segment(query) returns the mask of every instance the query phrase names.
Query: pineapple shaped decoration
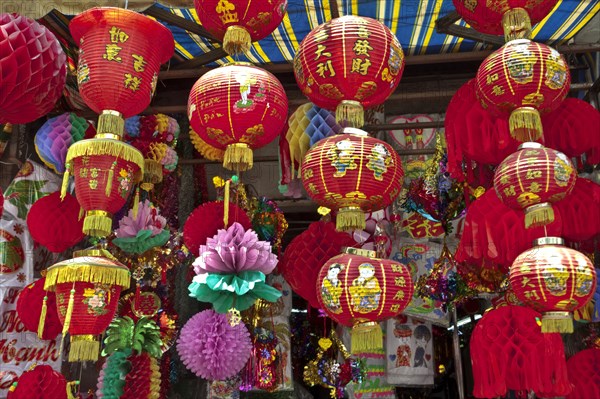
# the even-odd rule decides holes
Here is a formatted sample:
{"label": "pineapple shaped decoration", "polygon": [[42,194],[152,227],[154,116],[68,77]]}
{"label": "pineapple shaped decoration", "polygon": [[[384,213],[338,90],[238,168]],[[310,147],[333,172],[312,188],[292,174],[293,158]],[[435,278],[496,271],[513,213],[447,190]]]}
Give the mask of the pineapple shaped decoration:
{"label": "pineapple shaped decoration", "polygon": [[161,381],[158,360],[162,355],[160,329],[152,319],[141,318],[136,322],[128,317],[114,319],[108,328],[104,342],[103,356],[109,356],[104,365],[99,377],[97,392],[97,397],[102,398],[138,399],[142,398],[158,399],[160,395],[160,387]]}

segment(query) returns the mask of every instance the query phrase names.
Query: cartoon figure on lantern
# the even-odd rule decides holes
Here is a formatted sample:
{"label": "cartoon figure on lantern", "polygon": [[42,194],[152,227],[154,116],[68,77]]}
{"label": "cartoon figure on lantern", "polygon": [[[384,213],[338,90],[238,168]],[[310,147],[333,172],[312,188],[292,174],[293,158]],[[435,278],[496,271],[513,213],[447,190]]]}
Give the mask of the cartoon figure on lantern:
{"label": "cartoon figure on lantern", "polygon": [[325,305],[332,313],[341,313],[342,311],[340,303],[340,299],[343,290],[341,281],[338,278],[339,273],[344,269],[344,265],[337,263],[333,263],[328,267],[327,277],[322,281],[321,290],[322,298]]}
{"label": "cartoon figure on lantern", "polygon": [[410,367],[410,362],[412,355],[411,346],[410,348],[409,342],[412,336],[412,330],[408,325],[404,324],[406,322],[399,319],[406,317],[401,316],[396,318],[394,333],[394,336],[399,339],[400,343],[397,348],[396,353],[396,360],[395,367]]}
{"label": "cartoon figure on lantern", "polygon": [[390,48],[390,53],[388,63],[390,70],[390,75],[394,76],[398,75],[402,67],[402,59],[403,61],[402,51],[397,45],[392,44]]}
{"label": "cartoon figure on lantern", "polygon": [[586,272],[588,268],[587,262],[583,258],[579,258],[578,262],[575,286],[575,295],[580,297],[587,296],[590,292],[594,283],[592,275]]}
{"label": "cartoon figure on lantern", "polygon": [[559,53],[554,50],[552,50],[548,57],[546,61],[546,79],[545,84],[552,89],[556,90],[562,88],[564,84],[567,77],[567,69]]}
{"label": "cartoon figure on lantern", "polygon": [[361,313],[369,313],[375,310],[379,307],[381,295],[381,290],[378,279],[375,276],[375,269],[373,265],[369,263],[363,263],[358,267],[359,271],[359,276],[353,280],[351,287],[348,288],[351,296],[351,305],[353,305],[353,311]]}
{"label": "cartoon figure on lantern", "polygon": [[90,72],[89,67],[86,62],[84,58],[84,52],[81,48],[79,51],[79,58],[80,60],[77,67],[77,80],[78,84],[82,84],[87,83],[90,79]]}
{"label": "cartoon figure on lantern", "polygon": [[567,186],[570,177],[573,172],[573,168],[570,162],[566,156],[558,151],[554,164],[554,177],[557,185],[562,187]]}
{"label": "cartoon figure on lantern", "polygon": [[235,5],[231,3],[227,0],[220,0],[215,8],[216,13],[218,14],[223,24],[239,21],[237,12],[235,12]]}
{"label": "cartoon figure on lantern", "polygon": [[93,314],[98,316],[106,314],[108,310],[106,308],[107,303],[110,301],[109,294],[109,290],[106,286],[98,285],[93,288],[86,288],[83,295],[84,298],[83,303],[88,306],[88,313]]}
{"label": "cartoon figure on lantern", "polygon": [[352,170],[357,169],[358,166],[354,160],[358,157],[354,155],[353,143],[349,140],[343,140],[336,143],[336,146],[328,151],[328,156],[332,161],[331,165],[337,170],[333,175],[333,177],[344,177],[347,170]]}
{"label": "cartoon figure on lantern", "polygon": [[528,50],[528,46],[526,43],[522,45],[516,45],[515,48],[514,56],[506,61],[507,66],[510,77],[518,84],[526,84],[533,81],[533,68],[537,61],[537,60],[532,52]]}
{"label": "cartoon figure on lantern", "polygon": [[559,258],[551,257],[547,260],[549,265],[542,273],[542,276],[545,282],[546,287],[550,293],[556,296],[562,296],[566,294],[567,288],[567,282],[569,278],[569,273],[561,262]]}
{"label": "cartoon figure on lantern", "polygon": [[239,110],[244,109],[248,109],[253,105],[253,101],[248,98],[250,93],[251,93],[252,85],[257,83],[256,77],[243,74],[240,74],[235,77],[236,81],[240,84],[239,90],[240,92],[241,100],[236,102],[234,108]]}
{"label": "cartoon figure on lantern", "polygon": [[372,148],[371,153],[368,157],[369,161],[366,166],[370,170],[374,171],[374,178],[379,181],[383,181],[383,176],[387,171],[388,165],[392,162],[392,158],[386,148],[383,144],[377,144]]}
{"label": "cartoon figure on lantern", "polygon": [[426,325],[421,324],[415,328],[414,332],[414,336],[416,343],[417,348],[415,352],[414,361],[413,367],[428,367],[426,360],[425,353],[425,349],[427,345],[431,339],[431,332]]}
{"label": "cartoon figure on lantern", "polygon": [[130,170],[121,169],[117,178],[119,182],[119,187],[120,193],[123,198],[127,198],[130,189],[132,184],[132,174]]}

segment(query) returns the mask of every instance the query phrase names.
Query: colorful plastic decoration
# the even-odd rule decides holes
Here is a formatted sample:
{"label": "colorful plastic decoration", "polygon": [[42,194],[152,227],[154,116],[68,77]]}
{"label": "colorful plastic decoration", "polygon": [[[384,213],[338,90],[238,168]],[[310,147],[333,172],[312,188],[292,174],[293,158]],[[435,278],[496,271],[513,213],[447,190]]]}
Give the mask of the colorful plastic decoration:
{"label": "colorful plastic decoration", "polygon": [[[23,288],[19,295],[16,308],[20,320],[28,331],[38,333],[38,337],[43,340],[53,340],[61,333],[62,325],[57,312],[55,292],[44,291],[45,278],[43,277]],[[40,323],[42,313],[44,313],[42,322]]]}
{"label": "colorful plastic decoration", "polygon": [[137,215],[135,215],[133,210],[129,210],[128,214],[119,221],[119,228],[115,231],[116,237],[112,242],[123,250],[130,253],[141,254],[152,248],[164,245],[170,239],[170,232],[166,226],[166,219],[158,214],[158,209],[147,200],[139,203],[138,208]]}

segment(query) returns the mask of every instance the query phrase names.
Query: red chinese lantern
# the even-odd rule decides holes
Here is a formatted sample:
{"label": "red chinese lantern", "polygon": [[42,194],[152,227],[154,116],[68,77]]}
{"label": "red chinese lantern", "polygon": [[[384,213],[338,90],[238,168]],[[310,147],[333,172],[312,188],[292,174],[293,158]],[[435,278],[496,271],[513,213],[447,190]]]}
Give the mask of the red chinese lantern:
{"label": "red chinese lantern", "polygon": [[286,12],[287,0],[274,0],[269,1],[259,0],[195,0],[194,3],[198,17],[203,27],[218,40],[222,41],[224,50],[231,55],[247,51],[250,47],[251,42],[261,40],[274,31],[284,18]]}
{"label": "red chinese lantern", "polygon": [[564,58],[555,50],[549,46],[524,39],[510,41],[504,46],[487,57],[480,66],[476,77],[477,83],[477,94],[483,107],[497,114],[510,114],[509,123],[511,135],[519,141],[534,141],[542,136],[542,124],[539,113],[545,113],[556,109],[566,97],[570,87],[570,75],[568,65]]}
{"label": "red chinese lantern", "polygon": [[555,6],[558,0],[503,0],[499,1],[479,0],[453,0],[456,10],[461,17],[466,22],[474,29],[482,33],[497,35],[504,34],[507,41],[520,38],[530,38],[532,24],[535,25],[547,16]]}
{"label": "red chinese lantern", "polygon": [[586,305],[593,295],[596,287],[596,273],[593,263],[583,254],[573,249],[563,246],[563,239],[555,237],[544,237],[535,241],[534,247],[522,253],[516,258],[511,267],[509,273],[510,284],[517,298],[525,304],[535,310],[543,313],[542,324],[542,332],[573,333],[572,312]]}
{"label": "red chinese lantern", "polygon": [[56,297],[54,292],[49,292],[44,290],[45,278],[41,278],[25,287],[20,293],[17,302],[16,308],[19,318],[27,330],[33,332],[37,332],[40,339],[47,340],[53,340],[61,333],[62,325],[57,313],[56,302]]}
{"label": "red chinese lantern", "polygon": [[262,69],[246,63],[232,63],[212,70],[200,77],[191,90],[188,102],[188,115],[191,126],[204,141],[216,148],[225,149],[223,166],[236,171],[245,171],[252,167],[252,149],[261,147],[271,142],[281,133],[286,123],[288,104],[284,88],[274,75]]}
{"label": "red chinese lantern", "polygon": [[[77,199],[82,209],[86,211],[83,227],[83,232],[87,235],[101,237],[107,237],[112,232],[112,215],[124,206],[135,184],[139,183],[142,179],[144,162],[142,154],[133,147],[120,141],[107,138],[96,138],[77,142],[68,149],[66,160],[66,171],[63,177],[63,184],[61,192],[61,198],[65,197],[69,177],[73,173],[75,181],[75,191]],[[134,201],[134,209],[138,202],[137,197]]]}
{"label": "red chinese lantern", "polygon": [[596,398],[600,397],[600,348],[594,348],[583,350],[571,357],[567,362],[567,368],[569,380],[573,386],[573,390],[567,399]]}
{"label": "red chinese lantern", "polygon": [[174,40],[170,31],[161,24],[148,17],[130,10],[110,7],[96,7],[85,11],[71,20],[69,28],[73,38],[80,47],[77,74],[79,91],[86,104],[97,113],[101,114],[98,123],[98,137],[120,138],[123,133],[124,122],[123,117],[128,118],[145,110],[149,104],[156,88],[160,64],[169,60],[174,51]]}
{"label": "red chinese lantern", "polygon": [[4,198],[2,189],[0,186],[0,217],[2,216],[3,212]]}
{"label": "red chinese lantern", "polygon": [[59,318],[63,324],[62,336],[69,331],[70,337],[69,361],[78,361],[97,360],[100,346],[97,336],[103,333],[110,323],[117,309],[121,289],[129,289],[130,279],[129,269],[114,258],[104,257],[112,255],[104,251],[82,251],[75,254],[75,258],[66,260],[53,265],[47,271],[45,289],[56,291],[56,300]]}
{"label": "red chinese lantern", "polygon": [[44,26],[33,20],[20,15],[3,13],[0,17],[0,72],[0,123],[26,124],[33,121],[50,112],[61,95],[66,81],[66,56],[54,34]]}
{"label": "red chinese lantern", "polygon": [[41,364],[35,366],[31,369],[24,372],[13,385],[9,390],[7,398],[12,399],[73,399],[74,397],[70,391],[75,383],[68,383],[64,376],[50,366]]}
{"label": "red chinese lantern", "polygon": [[59,192],[55,192],[36,201],[30,209],[27,215],[27,225],[32,238],[37,242],[43,245],[52,252],[58,253],[62,252],[76,244],[84,238],[83,230],[83,219],[79,217],[80,211],[80,205],[75,197],[67,193],[62,200]]}
{"label": "red chinese lantern", "polygon": [[498,166],[494,176],[494,187],[498,196],[504,204],[514,209],[523,209],[526,214],[525,221],[526,227],[538,226],[548,224],[554,220],[554,214],[551,204],[561,200],[571,193],[574,187],[577,176],[576,171],[569,159],[563,154],[555,150],[544,147],[537,143],[524,143],[519,150],[508,157]]}
{"label": "red chinese lantern", "polygon": [[374,251],[352,248],[346,248],[344,253],[329,259],[322,267],[317,280],[316,290],[318,299],[322,309],[335,321],[346,326],[352,327],[352,352],[364,352],[381,346],[382,334],[378,322],[391,318],[404,310],[412,298],[413,294],[413,285],[409,269],[404,265],[391,260],[377,258]]}
{"label": "red chinese lantern", "polygon": [[332,136],[321,140],[306,153],[301,168],[302,182],[309,196],[320,205],[338,211],[336,219],[337,230],[365,230],[365,214],[385,207],[391,204],[400,191],[404,175],[400,158],[390,145],[380,140],[368,136],[366,132],[353,128],[344,128],[344,134]]}
{"label": "red chinese lantern", "polygon": [[296,80],[303,93],[316,105],[336,112],[337,122],[345,121],[354,127],[361,127],[364,123],[364,114],[363,109],[382,104],[397,87],[403,72],[405,60],[400,43],[391,31],[379,21],[366,17],[348,15],[333,19],[313,29],[300,44],[293,61]]}

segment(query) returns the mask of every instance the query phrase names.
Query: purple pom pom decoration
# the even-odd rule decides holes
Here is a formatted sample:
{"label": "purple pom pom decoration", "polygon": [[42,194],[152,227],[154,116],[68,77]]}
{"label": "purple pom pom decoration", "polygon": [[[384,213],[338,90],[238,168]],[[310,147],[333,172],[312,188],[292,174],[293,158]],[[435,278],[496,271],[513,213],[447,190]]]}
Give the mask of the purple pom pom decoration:
{"label": "purple pom pom decoration", "polygon": [[332,135],[341,133],[343,128],[336,121],[334,113],[325,109],[319,107],[314,105],[306,114],[310,121],[308,126],[306,127],[305,134],[310,137],[310,145],[311,147],[319,141]]}
{"label": "purple pom pom decoration", "polygon": [[139,137],[140,129],[140,116],[132,116],[134,117],[127,118],[125,121],[125,134],[131,138],[135,138]]}
{"label": "purple pom pom decoration", "polygon": [[184,326],[181,331],[177,346],[178,353],[182,361],[187,368],[198,376],[210,380],[223,380],[235,375],[244,367],[250,356],[252,347],[250,335],[244,323],[240,323],[234,326],[230,325],[227,315],[219,314],[212,310],[205,310],[192,317]]}

